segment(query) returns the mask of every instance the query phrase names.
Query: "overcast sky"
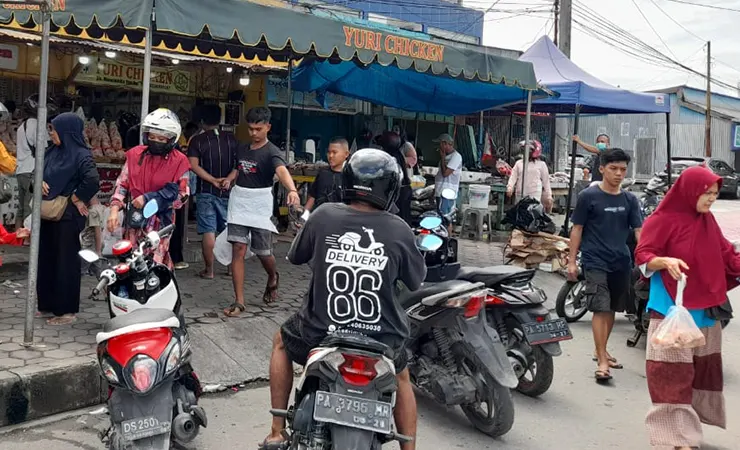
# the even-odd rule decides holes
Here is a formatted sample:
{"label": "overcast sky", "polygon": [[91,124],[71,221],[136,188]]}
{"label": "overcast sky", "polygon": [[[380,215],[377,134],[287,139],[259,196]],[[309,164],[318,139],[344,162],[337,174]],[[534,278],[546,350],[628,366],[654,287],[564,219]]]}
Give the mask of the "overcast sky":
{"label": "overcast sky", "polygon": [[[667,55],[675,55],[677,60],[698,71],[706,72],[706,60],[705,41],[712,41],[712,76],[736,87],[740,80],[740,45],[737,40],[740,26],[740,12],[722,11],[664,0],[574,0],[575,8],[583,4]],[[684,84],[704,88],[705,80],[682,70],[653,65],[632,56],[625,54],[585,33],[578,24],[573,23],[571,59],[583,69],[606,82],[633,90],[648,90]],[[494,6],[494,10],[486,15],[484,30],[484,45],[525,50],[541,36],[548,33],[552,39],[552,12],[533,12],[517,16],[513,12],[505,13],[496,10],[521,10],[525,8],[543,9],[554,3],[549,0],[501,0]],[[681,0],[689,2],[740,9],[740,0]],[[487,9],[491,4],[492,0],[466,0],[465,6]],[[714,85],[713,90],[727,94],[737,95],[737,91],[730,91]],[[590,26],[599,29],[604,26],[596,19],[592,19]],[[641,16],[638,5],[647,20]],[[680,23],[688,32],[675,23]]]}

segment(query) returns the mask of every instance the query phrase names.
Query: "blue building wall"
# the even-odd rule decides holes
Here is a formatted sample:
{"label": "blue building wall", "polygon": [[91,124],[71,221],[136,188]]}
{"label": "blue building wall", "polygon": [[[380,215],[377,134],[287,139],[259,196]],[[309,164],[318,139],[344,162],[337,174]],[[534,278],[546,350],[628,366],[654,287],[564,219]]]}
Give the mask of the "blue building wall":
{"label": "blue building wall", "polygon": [[354,9],[360,10],[364,12],[382,15],[404,21],[422,24],[425,28],[430,27],[438,28],[447,31],[482,38],[484,22],[483,11],[463,7],[447,1],[439,0],[374,0],[368,1],[356,0],[322,0],[323,2]]}

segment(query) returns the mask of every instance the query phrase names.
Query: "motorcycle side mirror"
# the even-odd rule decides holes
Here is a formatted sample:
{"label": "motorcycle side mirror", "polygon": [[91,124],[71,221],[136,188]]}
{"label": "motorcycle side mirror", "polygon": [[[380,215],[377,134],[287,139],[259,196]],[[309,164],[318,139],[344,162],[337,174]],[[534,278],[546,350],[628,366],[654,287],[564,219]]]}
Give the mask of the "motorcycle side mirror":
{"label": "motorcycle side mirror", "polygon": [[435,235],[423,235],[418,238],[417,243],[417,247],[422,251],[435,251],[441,247],[443,243],[443,239]]}
{"label": "motorcycle side mirror", "polygon": [[441,225],[443,220],[439,217],[433,216],[430,217],[426,217],[420,221],[420,227],[425,228],[423,229],[431,230],[435,229]]}
{"label": "motorcycle side mirror", "polygon": [[78,252],[79,256],[85,261],[89,263],[93,263],[99,260],[100,258],[98,254],[91,250],[86,249]]}
{"label": "motorcycle side mirror", "polygon": [[146,219],[148,219],[157,214],[158,210],[159,210],[159,206],[156,200],[157,199],[151,199],[150,201],[146,203],[143,210],[143,214]]}
{"label": "motorcycle side mirror", "polygon": [[448,188],[444,188],[441,192],[441,196],[446,199],[449,200],[455,200],[457,197],[457,193],[452,189]]}

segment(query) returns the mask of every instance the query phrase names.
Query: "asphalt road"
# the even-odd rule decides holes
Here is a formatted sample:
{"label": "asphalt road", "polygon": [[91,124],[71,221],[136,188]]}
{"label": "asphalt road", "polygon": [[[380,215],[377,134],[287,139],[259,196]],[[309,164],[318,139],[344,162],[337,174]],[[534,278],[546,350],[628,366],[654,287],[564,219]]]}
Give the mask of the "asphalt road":
{"label": "asphalt road", "polygon": [[[534,400],[515,394],[516,418],[513,429],[503,438],[495,440],[479,433],[472,428],[459,410],[446,409],[423,397],[419,398],[419,449],[453,449],[458,448],[530,450],[541,449],[649,449],[643,421],[649,402],[644,373],[644,343],[633,350],[624,345],[632,326],[623,318],[618,319],[610,350],[625,365],[625,369],[614,372],[615,379],[611,386],[597,385],[591,377],[596,364],[591,361],[590,321],[588,316],[572,326],[574,340],[563,344],[564,354],[555,361],[556,371],[553,386],[542,398]],[[269,392],[264,387],[208,397],[202,401],[208,412],[210,425],[197,440],[195,449],[254,448],[267,432],[269,425]],[[31,424],[28,428],[18,429],[0,437],[2,450],[47,450],[100,449],[104,448],[97,434],[105,425],[105,416],[83,414],[56,422]],[[740,323],[733,323],[727,328],[725,336],[725,381],[729,424],[740,424],[740,336]],[[729,431],[705,428],[706,448],[731,450],[739,448],[740,426],[732,425]],[[733,292],[732,297],[737,303],[740,292]]]}
{"label": "asphalt road", "polygon": [[[610,386],[597,385],[592,378],[595,365],[591,360],[592,346],[589,315],[580,322],[572,325],[574,339],[563,344],[563,355],[555,360],[555,378],[552,389],[539,399],[531,399],[515,394],[516,418],[513,429],[501,439],[493,439],[474,430],[459,410],[440,407],[429,399],[419,395],[419,429],[417,442],[419,449],[455,449],[459,448],[528,450],[613,449],[649,449],[643,418],[650,404],[644,373],[644,340],[634,349],[624,346],[632,327],[622,316],[618,319],[609,349],[625,366],[624,370],[613,371],[615,378]],[[265,387],[206,397],[202,403],[208,412],[210,425],[195,442],[196,449],[241,449],[255,448],[269,430],[269,393]],[[1,450],[47,450],[104,449],[97,433],[105,427],[106,416],[84,414],[88,412],[58,421],[47,421],[27,424],[25,428],[6,431],[0,436]],[[726,330],[724,338],[725,384],[729,431],[705,427],[705,449],[728,450],[740,448],[740,323],[735,320]],[[717,206],[719,223],[731,239],[740,239],[734,228],[740,220],[740,202],[720,201]],[[737,310],[740,303],[740,289],[729,294]],[[554,299],[555,292],[547,292]]]}

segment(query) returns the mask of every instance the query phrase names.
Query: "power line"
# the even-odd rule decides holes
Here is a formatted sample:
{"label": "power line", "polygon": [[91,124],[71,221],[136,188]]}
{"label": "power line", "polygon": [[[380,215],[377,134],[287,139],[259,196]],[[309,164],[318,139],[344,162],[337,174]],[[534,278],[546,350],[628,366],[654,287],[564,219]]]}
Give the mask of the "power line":
{"label": "power line", "polygon": [[650,0],[653,5],[658,9],[669,19],[675,24],[677,25],[689,34],[702,41],[702,42],[706,42],[708,40],[699,36],[691,31],[685,27],[679,22],[676,20],[664,10],[658,4],[655,0]]}
{"label": "power line", "polygon": [[740,9],[736,9],[722,6],[704,4],[683,0],[665,0],[670,2],[700,7],[719,10],[729,11],[736,12],[740,13]]}
{"label": "power line", "polygon": [[632,2],[637,9],[640,14],[651,29],[671,55],[676,59],[678,59],[676,56],[668,46],[664,40],[656,30],[641,9],[637,3],[636,0],[632,0]]}

